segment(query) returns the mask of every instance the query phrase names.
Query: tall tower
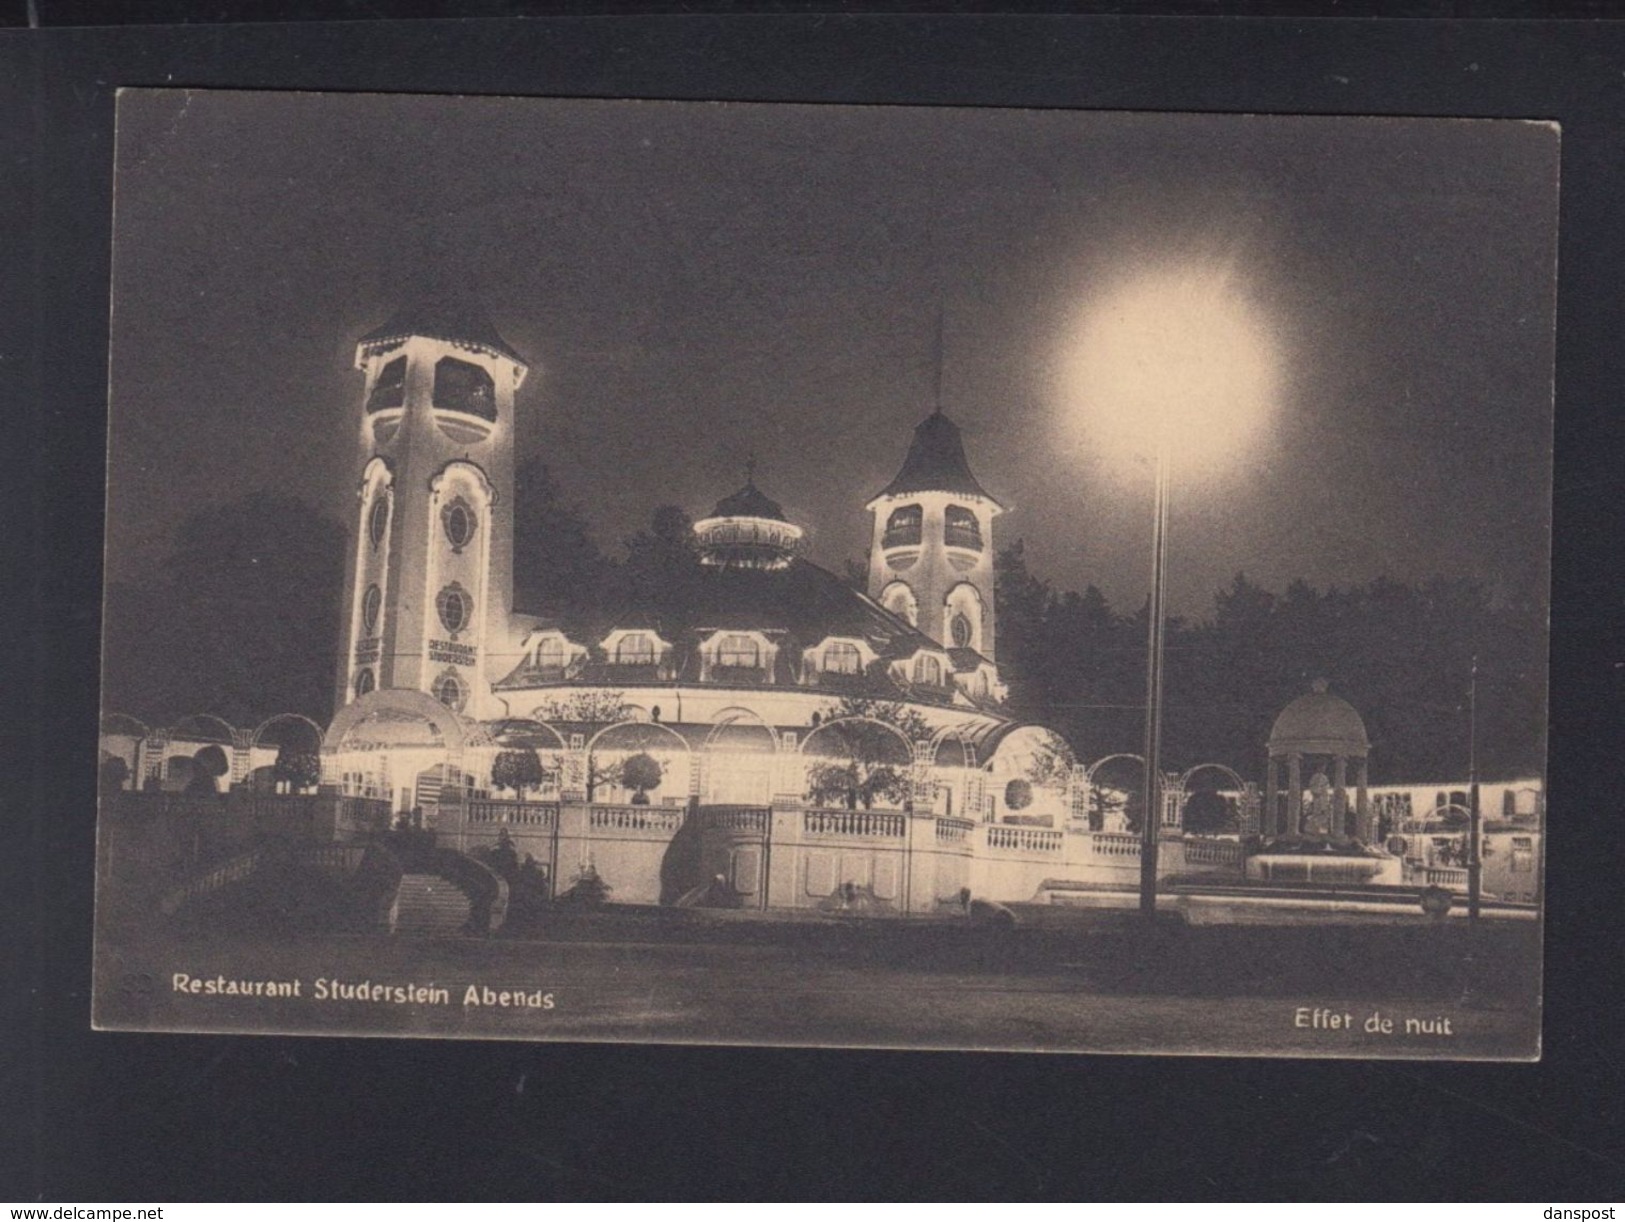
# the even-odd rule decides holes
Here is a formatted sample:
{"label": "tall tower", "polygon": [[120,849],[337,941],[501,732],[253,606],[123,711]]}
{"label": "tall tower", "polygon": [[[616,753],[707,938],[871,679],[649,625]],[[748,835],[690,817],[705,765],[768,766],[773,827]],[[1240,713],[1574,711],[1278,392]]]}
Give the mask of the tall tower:
{"label": "tall tower", "polygon": [[473,717],[490,716],[490,684],[513,666],[516,646],[511,637],[514,395],[529,369],[477,307],[440,301],[404,310],[358,342],[355,365],[365,376],[358,436],[358,498],[355,534],[347,565],[343,636],[335,709],[379,688],[420,690]]}
{"label": "tall tower", "polygon": [[1004,508],[981,487],[968,466],[959,428],[938,409],[917,425],[910,448],[895,479],[866,505],[874,516],[868,583],[870,596],[947,648],[970,648],[996,663],[992,521]]}

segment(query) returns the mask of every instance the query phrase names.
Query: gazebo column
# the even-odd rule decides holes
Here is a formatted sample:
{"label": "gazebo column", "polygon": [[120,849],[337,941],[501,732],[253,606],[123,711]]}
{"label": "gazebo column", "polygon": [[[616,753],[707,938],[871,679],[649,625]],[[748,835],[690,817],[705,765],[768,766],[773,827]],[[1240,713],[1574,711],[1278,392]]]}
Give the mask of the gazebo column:
{"label": "gazebo column", "polygon": [[1334,757],[1332,826],[1328,828],[1328,833],[1336,837],[1343,837],[1347,835],[1347,811],[1346,807],[1347,785],[1347,757],[1340,753]]}
{"label": "gazebo column", "polygon": [[1260,822],[1259,832],[1262,837],[1273,837],[1280,834],[1279,827],[1280,814],[1278,796],[1279,792],[1278,777],[1279,760],[1272,755],[1268,757],[1266,772],[1266,793],[1263,817]]}
{"label": "gazebo column", "polygon": [[1302,832],[1302,778],[1301,774],[1302,758],[1301,754],[1294,752],[1288,755],[1288,791],[1286,836],[1296,836]]}
{"label": "gazebo column", "polygon": [[1357,835],[1363,843],[1371,843],[1374,838],[1374,832],[1371,824],[1368,794],[1368,759],[1362,756],[1356,759],[1356,797]]}

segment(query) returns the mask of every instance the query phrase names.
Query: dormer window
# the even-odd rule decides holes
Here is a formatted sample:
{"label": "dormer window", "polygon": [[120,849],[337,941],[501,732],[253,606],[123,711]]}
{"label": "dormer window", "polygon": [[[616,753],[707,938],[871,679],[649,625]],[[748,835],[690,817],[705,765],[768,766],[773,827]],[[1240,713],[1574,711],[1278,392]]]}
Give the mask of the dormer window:
{"label": "dormer window", "polygon": [[945,511],[944,542],[946,546],[981,551],[984,547],[979,521],[974,511],[966,507],[958,505],[949,505]]}
{"label": "dormer window", "polygon": [[822,666],[823,671],[830,674],[855,675],[861,672],[861,655],[856,646],[846,642],[831,642],[824,650]]}
{"label": "dormer window", "polygon": [[722,637],[719,643],[717,653],[717,664],[722,667],[755,668],[760,666],[760,650],[758,642],[752,637],[742,634],[730,634]]}
{"label": "dormer window", "polygon": [[649,666],[655,664],[656,658],[654,640],[646,633],[627,633],[618,643],[615,650],[615,663],[622,665],[632,665]]}
{"label": "dormer window", "polygon": [[928,686],[941,686],[943,681],[942,677],[943,673],[940,660],[932,655],[920,655],[916,660],[914,670],[914,681],[918,684]]}
{"label": "dormer window", "polygon": [[549,637],[541,640],[536,652],[536,665],[541,669],[562,671],[566,664],[566,652],[563,640],[558,637]]}
{"label": "dormer window", "polygon": [[902,506],[892,511],[887,520],[881,546],[887,548],[919,545],[922,537],[923,513],[922,507],[917,504]]}

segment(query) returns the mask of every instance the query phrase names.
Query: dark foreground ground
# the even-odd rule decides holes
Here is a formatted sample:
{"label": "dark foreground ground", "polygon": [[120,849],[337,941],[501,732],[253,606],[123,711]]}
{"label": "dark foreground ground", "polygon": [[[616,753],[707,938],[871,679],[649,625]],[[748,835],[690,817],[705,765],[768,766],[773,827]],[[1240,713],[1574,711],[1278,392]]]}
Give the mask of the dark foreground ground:
{"label": "dark foreground ground", "polygon": [[[787,923],[662,912],[610,911],[554,919],[507,937],[412,939],[384,935],[247,932],[169,923],[101,940],[96,983],[97,1025],[114,1029],[352,1034],[478,1038],[879,1046],[1067,1051],[1415,1058],[1533,1059],[1539,1050],[1539,927],[1531,922],[1305,926],[1143,927],[1129,914],[1082,913],[1050,927],[995,928],[962,923],[840,919]],[[334,978],[353,984],[438,986],[448,1000],[428,1003],[319,999],[316,980]],[[300,981],[300,997],[214,996],[176,992],[176,972],[201,980]],[[551,997],[551,1007],[484,1004],[485,990]]]}

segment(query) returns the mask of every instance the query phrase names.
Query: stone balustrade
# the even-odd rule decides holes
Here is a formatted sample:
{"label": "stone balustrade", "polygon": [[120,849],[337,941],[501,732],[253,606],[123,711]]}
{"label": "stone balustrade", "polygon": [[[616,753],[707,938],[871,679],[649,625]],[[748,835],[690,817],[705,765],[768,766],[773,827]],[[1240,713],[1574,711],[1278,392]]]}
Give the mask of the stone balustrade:
{"label": "stone balustrade", "polygon": [[803,830],[806,835],[817,837],[841,837],[859,839],[901,839],[905,836],[907,816],[901,813],[820,809],[810,809],[803,812]]}
{"label": "stone balustrade", "polygon": [[999,850],[1060,855],[1064,848],[1064,833],[1049,829],[992,824],[986,826],[986,847],[990,850]]}

